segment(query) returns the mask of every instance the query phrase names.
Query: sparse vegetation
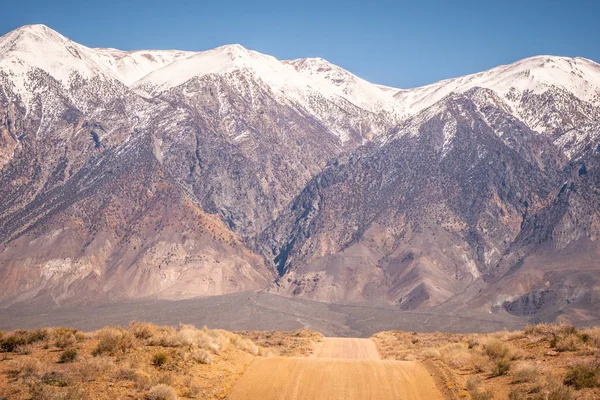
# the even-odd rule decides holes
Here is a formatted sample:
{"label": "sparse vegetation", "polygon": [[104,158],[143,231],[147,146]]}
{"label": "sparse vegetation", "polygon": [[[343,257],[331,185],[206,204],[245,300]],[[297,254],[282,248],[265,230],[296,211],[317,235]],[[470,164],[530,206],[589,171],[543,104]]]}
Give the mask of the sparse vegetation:
{"label": "sparse vegetation", "polygon": [[162,352],[155,353],[153,356],[152,360],[152,364],[157,367],[160,367],[167,363],[169,358],[168,354],[166,352],[160,351]]}
{"label": "sparse vegetation", "polygon": [[67,363],[74,362],[76,359],[78,355],[78,350],[75,348],[71,348],[64,350],[59,360],[60,363]]}
{"label": "sparse vegetation", "polygon": [[177,400],[177,394],[173,388],[164,384],[160,384],[151,388],[146,398],[148,400]]}
{"label": "sparse vegetation", "polygon": [[581,330],[567,324],[540,324],[528,326],[522,331],[485,334],[472,334],[420,333],[418,342],[414,340],[414,334],[403,332],[382,332],[372,336],[383,358],[402,360],[411,353],[435,370],[441,371],[440,375],[457,398],[466,397],[466,393],[474,399],[547,400],[593,399],[600,398],[600,327]]}
{"label": "sparse vegetation", "polygon": [[[235,382],[254,358],[272,355],[293,356],[309,356],[323,337],[318,333],[303,330],[288,332],[230,332],[186,325],[168,327],[133,321],[127,328],[111,327],[88,333],[66,328],[53,328],[31,331],[20,330],[0,333],[0,347],[4,353],[0,360],[0,398],[70,399],[93,398],[95,391],[103,390],[102,396],[121,399],[126,393],[136,399],[187,398],[225,399]],[[528,327],[520,332],[501,332],[489,334],[463,334],[396,332],[382,332],[372,336],[383,358],[423,362],[446,382],[446,390],[453,392],[455,397],[482,400],[508,398],[512,400],[563,400],[600,398],[600,328],[580,330],[567,325],[542,324]]]}
{"label": "sparse vegetation", "polygon": [[130,396],[137,399],[170,399],[182,396],[189,398],[218,399],[226,398],[233,384],[256,357],[263,357],[272,354],[308,354],[322,335],[309,331],[275,332],[270,335],[281,345],[267,339],[257,344],[253,339],[254,333],[234,333],[222,330],[200,329],[190,325],[181,325],[177,327],[158,326],[143,322],[132,322],[127,328],[109,327],[94,332],[86,333],[63,327],[31,331],[19,330],[0,334],[0,348],[5,356],[0,358],[0,398],[47,399],[81,399],[84,393],[87,398],[124,398]]}
{"label": "sparse vegetation", "polygon": [[579,390],[585,388],[591,388],[600,387],[600,366],[589,364],[578,364],[570,367],[564,379],[564,385],[572,386]]}

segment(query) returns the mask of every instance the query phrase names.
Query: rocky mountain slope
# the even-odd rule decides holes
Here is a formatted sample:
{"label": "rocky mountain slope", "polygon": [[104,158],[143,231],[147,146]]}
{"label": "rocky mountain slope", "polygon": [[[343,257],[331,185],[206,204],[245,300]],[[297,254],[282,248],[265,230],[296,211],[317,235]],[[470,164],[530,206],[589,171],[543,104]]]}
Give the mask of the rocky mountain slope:
{"label": "rocky mountain slope", "polygon": [[235,44],[201,52],[92,49],[76,43],[42,25],[24,26],[0,38],[0,303],[6,305],[29,301],[59,304],[153,297],[175,299],[260,289],[329,302],[378,304],[406,309],[440,307],[449,311],[463,307],[551,320],[562,312],[579,319],[594,318],[589,306],[597,298],[598,172],[600,121],[600,65],[586,59],[542,56],[416,89],[401,90],[372,84],[322,59],[279,60]]}

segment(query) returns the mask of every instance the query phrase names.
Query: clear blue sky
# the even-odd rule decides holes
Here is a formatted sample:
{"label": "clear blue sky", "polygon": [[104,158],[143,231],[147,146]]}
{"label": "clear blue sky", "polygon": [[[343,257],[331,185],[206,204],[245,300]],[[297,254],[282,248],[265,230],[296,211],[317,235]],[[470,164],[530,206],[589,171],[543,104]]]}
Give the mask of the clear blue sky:
{"label": "clear blue sky", "polygon": [[581,56],[600,61],[600,1],[510,0],[486,0],[358,1],[348,0],[260,1],[226,0],[209,1],[95,0],[90,1],[0,0],[0,30],[2,34],[24,24],[43,23],[80,43],[94,47],[114,47],[123,49],[170,48],[201,50],[231,43],[237,43],[281,59],[318,56],[335,63],[370,81],[397,87],[412,87],[459,75],[475,72],[530,56],[541,54]]}

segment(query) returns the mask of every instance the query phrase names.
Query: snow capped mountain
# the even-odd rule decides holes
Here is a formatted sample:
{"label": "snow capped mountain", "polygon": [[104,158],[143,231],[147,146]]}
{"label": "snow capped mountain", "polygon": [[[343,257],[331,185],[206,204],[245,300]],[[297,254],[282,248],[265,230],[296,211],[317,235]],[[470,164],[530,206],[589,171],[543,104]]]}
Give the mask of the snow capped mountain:
{"label": "snow capped mountain", "polygon": [[[116,299],[149,296],[176,298],[267,288],[275,279],[282,293],[330,301],[383,301],[409,310],[443,303],[462,293],[473,282],[490,274],[496,279],[525,265],[540,266],[527,255],[590,240],[587,255],[598,254],[599,223],[600,65],[587,59],[544,56],[534,57],[479,73],[406,90],[372,84],[319,57],[284,61],[234,44],[199,52],[168,50],[125,51],[82,46],[42,25],[30,25],[0,37],[0,303],[36,299]],[[549,280],[536,272],[540,291]],[[559,277],[553,281],[559,294],[564,281]],[[508,288],[511,296],[530,295]]]}
{"label": "snow capped mountain", "polygon": [[80,78],[89,80],[98,77],[105,79],[114,79],[112,72],[105,66],[97,62],[97,54],[92,50],[76,43],[43,25],[29,25],[15,30],[0,38],[0,71],[5,74],[14,91],[14,94],[22,96],[26,104],[34,91],[31,74],[41,71],[60,83],[66,88],[75,80]]}
{"label": "snow capped mountain", "polygon": [[290,67],[280,62],[276,58],[246,49],[242,46],[237,44],[223,46],[210,50],[196,53],[187,58],[178,60],[162,69],[155,71],[134,84],[135,88],[142,88],[155,95],[180,85],[196,77],[200,77],[210,74],[226,74],[237,72],[244,74],[251,74],[260,79],[274,90],[278,95],[300,95],[301,88],[309,87],[311,82],[299,75]]}
{"label": "snow capped mountain", "polygon": [[403,114],[402,105],[392,95],[399,90],[382,86],[375,85],[354,75],[338,66],[331,63],[321,58],[304,58],[302,59],[290,60],[285,62],[293,66],[296,70],[316,83],[321,87],[331,87],[330,91],[335,92],[357,106],[372,112],[377,113],[385,112],[395,114]]}
{"label": "snow capped mountain", "polygon": [[531,92],[537,94],[543,93],[553,87],[557,87],[573,94],[581,100],[600,104],[600,65],[588,59],[551,56],[537,56],[518,61],[512,64],[500,66],[483,72],[442,81],[418,88],[401,90],[394,96],[408,106],[413,113],[417,112],[438,101],[452,92],[464,92],[474,87],[480,87],[494,90],[505,97],[515,105],[518,93]]}
{"label": "snow capped mountain", "polygon": [[[483,72],[452,79],[445,80],[419,88],[401,90],[394,96],[413,114],[430,106],[451,93],[463,93],[475,87],[480,87],[490,89],[498,93],[510,106],[515,114],[527,121],[527,110],[523,109],[523,97],[529,95],[539,96],[551,91],[562,91],[571,94],[581,101],[600,106],[600,65],[588,59],[551,56],[537,56],[518,61],[512,64],[500,66]],[[546,127],[542,126],[530,126],[535,130],[543,132]]]}
{"label": "snow capped mountain", "polygon": [[118,78],[122,82],[128,86],[139,80],[153,71],[160,69],[174,62],[192,56],[194,52],[174,50],[154,50],[124,51],[116,49],[99,48],[94,50],[98,55],[98,61],[108,67]]}
{"label": "snow capped mountain", "polygon": [[14,86],[15,93],[29,99],[32,91],[30,74],[39,69],[67,88],[78,79],[90,80],[99,78],[103,80],[119,82],[127,86],[153,71],[161,68],[179,59],[187,57],[193,53],[181,51],[135,51],[129,52],[112,49],[92,49],[74,42],[44,25],[27,25],[8,33],[0,39],[0,71],[4,72]]}

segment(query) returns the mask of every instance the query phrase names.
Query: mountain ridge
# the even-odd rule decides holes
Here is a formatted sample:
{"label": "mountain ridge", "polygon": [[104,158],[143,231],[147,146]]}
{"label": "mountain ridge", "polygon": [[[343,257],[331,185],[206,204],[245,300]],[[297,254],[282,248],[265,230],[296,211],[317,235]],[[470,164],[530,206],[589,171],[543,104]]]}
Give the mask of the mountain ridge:
{"label": "mountain ridge", "polygon": [[[405,310],[450,307],[459,299],[479,311],[536,318],[554,318],[562,312],[574,318],[595,314],[593,310],[576,311],[598,295],[593,274],[544,259],[543,253],[568,249],[583,266],[598,247],[598,147],[600,143],[600,65],[588,59],[538,56],[468,76],[446,80],[416,89],[398,89],[372,84],[321,58],[281,60],[233,44],[206,51],[93,49],[78,44],[44,26],[25,26],[0,38],[0,258],[1,305],[32,301],[65,304],[147,298],[177,299],[266,289],[282,295],[336,303],[383,304]],[[548,294],[569,299],[541,306],[532,312],[524,303]],[[513,285],[514,278],[528,276],[528,286]],[[587,279],[569,280],[567,270]],[[491,292],[470,293],[479,284]]]}

